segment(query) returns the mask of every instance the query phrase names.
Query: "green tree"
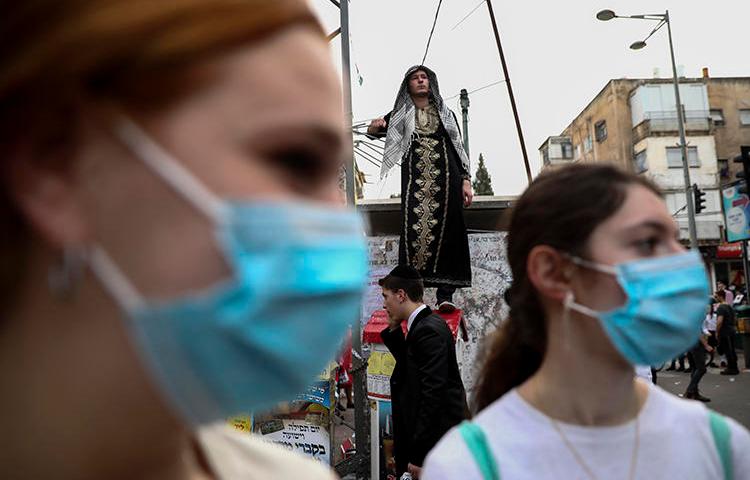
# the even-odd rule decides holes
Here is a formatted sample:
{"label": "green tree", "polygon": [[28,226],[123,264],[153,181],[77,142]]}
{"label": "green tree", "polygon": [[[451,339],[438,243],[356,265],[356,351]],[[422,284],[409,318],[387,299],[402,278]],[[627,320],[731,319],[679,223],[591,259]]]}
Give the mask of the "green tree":
{"label": "green tree", "polygon": [[473,183],[473,187],[475,195],[487,195],[491,196],[494,195],[491,183],[491,178],[484,162],[483,154],[480,153],[479,158],[479,162]]}

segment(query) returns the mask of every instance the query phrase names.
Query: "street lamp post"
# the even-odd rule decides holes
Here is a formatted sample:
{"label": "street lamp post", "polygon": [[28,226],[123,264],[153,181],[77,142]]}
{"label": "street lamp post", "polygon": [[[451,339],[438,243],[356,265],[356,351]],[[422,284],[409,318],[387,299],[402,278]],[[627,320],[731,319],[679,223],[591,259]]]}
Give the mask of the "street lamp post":
{"label": "street lamp post", "polygon": [[682,105],[679,88],[679,83],[672,38],[670,18],[668,10],[661,14],[653,14],[622,16],[617,15],[611,10],[602,10],[595,16],[602,21],[607,21],[617,18],[648,20],[655,20],[660,21],[657,25],[645,39],[631,44],[630,48],[634,50],[642,49],[647,45],[646,41],[663,26],[667,26],[675,95],[676,111],[684,177],[684,181],[690,240],[690,245],[693,250],[698,248],[694,206],[692,202],[692,189],[690,179],[687,144],[685,136],[685,130]]}
{"label": "street lamp post", "polygon": [[463,125],[463,132],[464,148],[468,157],[470,158],[469,144],[468,123],[468,113],[470,105],[470,102],[467,90],[465,89],[461,89],[460,94],[460,103],[462,115]]}

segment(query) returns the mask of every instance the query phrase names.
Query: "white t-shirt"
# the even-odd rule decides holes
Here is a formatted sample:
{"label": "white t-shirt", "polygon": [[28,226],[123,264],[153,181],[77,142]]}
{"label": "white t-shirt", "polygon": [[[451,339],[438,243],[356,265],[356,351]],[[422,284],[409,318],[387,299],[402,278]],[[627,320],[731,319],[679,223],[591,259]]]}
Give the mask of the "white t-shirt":
{"label": "white t-shirt", "polygon": [[[723,470],[710,428],[707,408],[699,402],[680,399],[656,386],[650,384],[648,397],[639,415],[639,443],[635,479],[664,479],[723,480]],[[588,479],[588,477],[547,417],[528,403],[514,389],[479,413],[474,420],[484,431],[496,460],[502,480]],[[565,424],[559,424],[570,442],[597,478],[611,480],[627,479],[634,445],[635,420],[622,425],[610,427],[588,427]],[[460,433],[455,427],[439,442],[426,458],[422,480],[483,480],[479,470]],[[730,430],[735,480],[750,480],[750,433],[732,419],[728,419]]]}
{"label": "white t-shirt", "polygon": [[706,316],[704,320],[703,327],[704,333],[710,332],[712,331],[716,331],[717,317],[716,313],[712,312]]}

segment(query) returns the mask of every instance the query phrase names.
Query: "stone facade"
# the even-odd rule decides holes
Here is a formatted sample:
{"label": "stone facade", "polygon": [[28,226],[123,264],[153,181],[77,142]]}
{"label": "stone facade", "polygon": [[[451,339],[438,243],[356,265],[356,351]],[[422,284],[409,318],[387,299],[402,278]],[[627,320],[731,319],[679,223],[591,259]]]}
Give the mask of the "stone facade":
{"label": "stone facade", "polygon": [[735,180],[735,173],[742,170],[741,164],[734,164],[731,159],[740,153],[740,145],[750,145],[750,125],[742,125],[739,114],[741,110],[750,110],[750,78],[714,78],[708,79],[707,85],[711,110],[720,110],[723,117],[723,125],[716,125],[714,134],[716,143],[717,157],[720,162],[727,160],[728,171],[723,174],[721,179],[722,183]]}
{"label": "stone facade", "polygon": [[[617,79],[610,81],[578,116],[565,129],[562,134],[571,138],[574,154],[574,160],[585,162],[609,162],[614,163],[626,169],[632,169],[633,137],[628,101],[630,93],[637,84],[637,80]],[[606,135],[602,137],[601,132],[601,125],[606,129]],[[600,135],[596,134],[599,126]]]}

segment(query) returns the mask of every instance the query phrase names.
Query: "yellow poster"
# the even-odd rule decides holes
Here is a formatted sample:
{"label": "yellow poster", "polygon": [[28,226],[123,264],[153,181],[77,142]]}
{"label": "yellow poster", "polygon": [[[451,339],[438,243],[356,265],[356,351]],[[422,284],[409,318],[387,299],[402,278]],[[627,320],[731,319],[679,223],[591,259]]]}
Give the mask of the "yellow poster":
{"label": "yellow poster", "polygon": [[233,427],[239,431],[246,433],[252,433],[252,419],[250,415],[237,415],[228,419],[228,423]]}
{"label": "yellow poster", "polygon": [[371,375],[382,375],[390,377],[392,375],[395,365],[395,359],[390,352],[377,351],[373,351],[369,358],[368,368],[367,372]]}

